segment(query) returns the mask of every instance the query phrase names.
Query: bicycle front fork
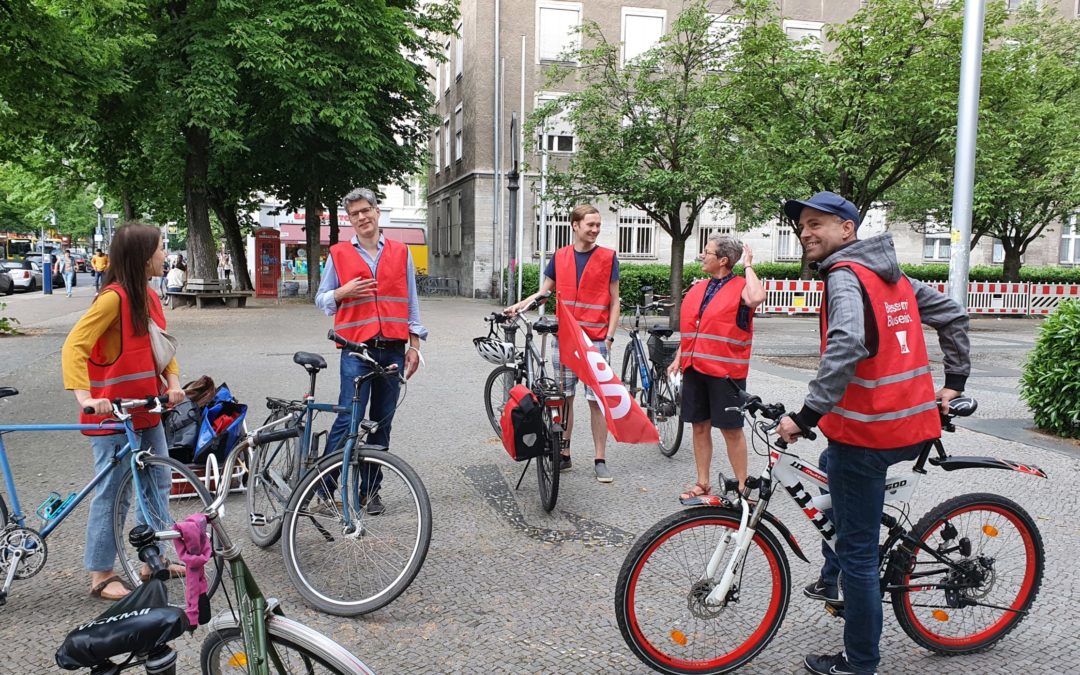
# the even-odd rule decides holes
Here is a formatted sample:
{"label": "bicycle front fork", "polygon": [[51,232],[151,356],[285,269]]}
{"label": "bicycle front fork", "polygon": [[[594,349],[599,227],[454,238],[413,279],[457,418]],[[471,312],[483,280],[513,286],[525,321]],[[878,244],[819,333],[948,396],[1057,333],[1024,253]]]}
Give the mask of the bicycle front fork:
{"label": "bicycle front fork", "polygon": [[742,511],[739,530],[733,533],[729,531],[724,534],[713,553],[707,565],[703,579],[708,580],[715,579],[729,547],[734,543],[734,548],[721,576],[719,581],[706,598],[705,603],[710,606],[722,606],[726,601],[744,560],[754,533],[748,526],[750,514],[750,507],[746,499],[741,499],[740,503]]}

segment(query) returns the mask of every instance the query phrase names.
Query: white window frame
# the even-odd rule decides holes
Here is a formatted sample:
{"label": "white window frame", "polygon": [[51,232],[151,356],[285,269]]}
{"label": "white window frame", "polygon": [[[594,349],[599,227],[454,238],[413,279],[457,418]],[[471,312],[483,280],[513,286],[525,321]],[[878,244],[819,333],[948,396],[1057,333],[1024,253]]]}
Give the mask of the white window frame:
{"label": "white window frame", "polygon": [[456,27],[455,46],[454,60],[455,66],[455,75],[456,79],[460,79],[463,74],[463,58],[464,50],[463,27],[463,23],[459,22]]}
{"label": "white window frame", "polygon": [[[724,215],[731,215],[729,210],[723,203],[718,206],[711,202],[705,205],[699,213],[697,222],[698,238],[697,255],[703,254],[710,235],[717,234],[727,236],[734,236],[737,229],[738,220],[733,216],[729,219]],[[723,217],[724,222],[720,222]]]}
{"label": "white window frame", "polygon": [[951,232],[947,231],[943,232],[928,231],[924,233],[922,257],[924,261],[937,262],[948,262],[951,257]]}
{"label": "white window frame", "polygon": [[438,256],[442,255],[440,248],[441,222],[441,202],[435,201],[430,212],[432,221],[429,231],[432,235],[430,239],[431,251],[433,255]]}
{"label": "white window frame", "polygon": [[[542,10],[546,9],[564,11],[573,11],[577,13],[577,21],[576,26],[580,29],[583,11],[581,2],[568,2],[557,0],[537,0],[535,15],[535,34],[534,39],[536,64],[562,62],[577,63],[577,59],[564,62],[558,54],[541,57],[543,41],[541,17]],[[559,51],[559,55],[566,51],[567,45],[578,51],[581,47],[581,40],[580,31],[573,36],[561,36],[567,40]]]}
{"label": "white window frame", "polygon": [[[1018,11],[1022,5],[1029,0],[1006,0],[1006,7],[1009,13]],[[1035,0],[1035,6],[1037,10],[1042,10],[1042,4],[1041,0]],[[1078,13],[1080,13],[1080,9],[1078,9]],[[1079,4],[1077,8],[1080,8]]]}
{"label": "white window frame", "polygon": [[[623,6],[621,10],[621,63],[624,65],[640,56],[657,45],[667,31],[667,11],[663,9],[629,7]],[[631,17],[654,19],[660,18],[660,31],[655,42],[644,49],[637,50],[631,57],[627,57],[628,48],[627,35],[627,20]]]}
{"label": "white window frame", "polygon": [[433,147],[434,161],[434,172],[437,176],[441,169],[442,164],[441,155],[441,128],[436,128],[434,131]]}
{"label": "white window frame", "polygon": [[420,178],[413,176],[408,178],[406,185],[402,191],[402,203],[405,208],[415,208],[419,205],[420,185]]}
{"label": "white window frame", "polygon": [[434,68],[435,70],[434,97],[436,104],[442,97],[442,64],[436,60],[433,60]]}
{"label": "white window frame", "polygon": [[[817,31],[818,35],[816,45],[812,44],[800,44],[799,48],[805,50],[822,51],[825,37],[824,34],[824,23],[819,22],[784,19],[782,24],[784,32],[790,40],[792,37],[789,30],[809,31]],[[806,37],[805,34],[801,40]]]}
{"label": "white window frame", "polygon": [[448,170],[451,164],[451,148],[450,125],[450,117],[448,116],[443,119],[443,150],[445,166]]}
{"label": "white window frame", "polygon": [[[547,232],[545,255],[550,255],[563,246],[570,245],[573,241],[573,231],[569,219],[570,215],[568,211],[554,209],[549,206],[545,225]],[[541,212],[542,205],[538,204],[536,212],[534,234],[534,249],[539,255],[541,242],[540,234]]]}
{"label": "white window frame", "polygon": [[1080,265],[1080,216],[1074,213],[1070,217],[1068,222],[1063,224],[1061,244],[1059,250],[1059,263],[1067,265]]}
{"label": "white window frame", "polygon": [[[993,264],[1003,264],[1005,259],[1005,254],[1003,245],[1000,239],[994,238],[992,241],[992,247],[991,258]],[[1020,261],[1022,265],[1026,256],[1021,255]]]}
{"label": "white window frame", "polygon": [[463,104],[459,103],[455,108],[454,119],[454,160],[460,162],[463,157]]}
{"label": "white window frame", "polygon": [[445,58],[442,64],[444,71],[444,93],[448,94],[450,90],[452,82],[451,73],[451,60],[452,56],[451,51],[452,40],[448,38],[444,45],[444,54]]}
{"label": "white window frame", "polygon": [[450,219],[450,200],[445,198],[440,201],[438,210],[441,216],[441,225],[439,235],[439,245],[442,255],[446,256],[450,254],[450,232],[451,228]]}
{"label": "white window frame", "polygon": [[[546,137],[549,142],[548,152],[559,154],[571,154],[577,151],[577,138],[571,123],[562,118],[562,114],[553,119],[548,118],[548,123],[539,130],[539,136],[537,140],[537,148],[543,150],[543,141]],[[547,102],[555,100],[566,94],[564,92],[536,92],[534,103],[534,110],[538,109]],[[561,144],[557,139],[569,137],[571,150],[558,149]]]}
{"label": "white window frame", "polygon": [[733,51],[737,45],[738,38],[745,24],[737,18],[726,14],[709,14],[710,26],[708,32],[709,38],[717,41],[722,40],[726,42],[725,52],[715,63],[710,66],[710,70],[717,71],[721,70],[731,62],[733,55]]}
{"label": "white window frame", "polygon": [[452,197],[450,201],[450,253],[453,255],[461,255],[462,251],[462,238],[461,193],[457,192]]}
{"label": "white window frame", "polygon": [[656,259],[657,225],[643,210],[632,208],[620,208],[617,215],[617,255],[623,259]]}
{"label": "white window frame", "polygon": [[790,225],[782,221],[776,224],[776,243],[775,260],[780,261],[799,261],[802,257],[802,247],[800,242],[798,236]]}

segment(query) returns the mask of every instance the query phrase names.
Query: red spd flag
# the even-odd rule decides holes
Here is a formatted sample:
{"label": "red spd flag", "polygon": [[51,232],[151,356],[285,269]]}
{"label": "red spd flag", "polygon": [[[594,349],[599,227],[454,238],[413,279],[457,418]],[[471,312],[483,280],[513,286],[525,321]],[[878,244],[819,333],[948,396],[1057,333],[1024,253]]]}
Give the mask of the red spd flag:
{"label": "red spd flag", "polygon": [[605,415],[608,428],[617,441],[629,443],[658,443],[658,430],[640,407],[591,341],[584,333],[567,307],[561,302],[558,306],[559,338],[559,355],[561,364],[569,369],[597,395],[598,402]]}

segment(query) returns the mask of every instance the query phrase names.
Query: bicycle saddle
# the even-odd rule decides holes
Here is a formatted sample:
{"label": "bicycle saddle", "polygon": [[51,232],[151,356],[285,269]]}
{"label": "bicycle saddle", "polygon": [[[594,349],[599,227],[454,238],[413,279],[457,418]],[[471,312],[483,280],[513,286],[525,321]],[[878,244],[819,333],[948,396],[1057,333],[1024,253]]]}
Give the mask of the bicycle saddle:
{"label": "bicycle saddle", "polygon": [[558,330],[558,321],[544,315],[533,324],[533,329],[540,334],[557,334]]}
{"label": "bicycle saddle", "polygon": [[17,395],[18,391],[15,387],[0,387],[0,398]]}
{"label": "bicycle saddle", "polygon": [[654,335],[661,338],[665,338],[669,337],[673,334],[673,330],[669,328],[657,327],[652,327],[648,328],[649,335]]}
{"label": "bicycle saddle", "polygon": [[154,579],[140,587],[93,620],[79,626],[69,634],[55,655],[56,662],[62,669],[71,670],[107,665],[111,657],[131,653],[143,655],[151,653],[181,635],[189,626],[183,609],[168,606],[166,589],[162,580]]}
{"label": "bicycle saddle", "polygon": [[304,366],[306,368],[310,367],[317,371],[326,368],[327,364],[325,360],[321,355],[307,352],[299,351],[294,354],[293,359],[294,363]]}

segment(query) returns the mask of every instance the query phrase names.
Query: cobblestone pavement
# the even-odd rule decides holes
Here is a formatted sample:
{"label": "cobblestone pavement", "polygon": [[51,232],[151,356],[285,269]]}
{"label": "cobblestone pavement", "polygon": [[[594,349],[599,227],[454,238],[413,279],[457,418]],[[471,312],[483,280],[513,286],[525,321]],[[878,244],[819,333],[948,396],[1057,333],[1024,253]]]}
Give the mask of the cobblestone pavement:
{"label": "cobblestone pavement", "polygon": [[[325,616],[307,608],[286,579],[278,546],[262,551],[247,541],[240,496],[230,500],[227,519],[263,589],[281,598],[288,614],[347,645],[379,673],[648,672],[624,645],[613,612],[614,582],[631,542],[657,520],[679,509],[675,496],[694,474],[689,442],[670,460],[651,447],[611,444],[607,453],[615,483],[599,485],[589,469],[590,449],[584,436],[574,438],[575,468],[564,475],[555,512],[542,512],[532,471],[515,493],[520,468],[508,459],[485,419],[480,391],[491,367],[476,355],[468,339],[486,332],[481,317],[494,307],[478,300],[425,299],[421,310],[433,337],[423,350],[428,365],[413,379],[395,422],[392,449],[417,468],[430,493],[435,519],[430,555],[414,584],[389,607],[356,620]],[[978,417],[945,441],[954,453],[1001,456],[1039,465],[1049,473],[1050,481],[999,471],[929,472],[911,507],[916,517],[951,495],[992,490],[1017,500],[1036,518],[1046,546],[1046,571],[1033,612],[1012,635],[986,653],[958,658],[937,657],[911,643],[885,608],[882,673],[1080,673],[1077,557],[1080,552],[1080,511],[1073,487],[1080,475],[1080,453],[1073,444],[1052,441],[1024,432],[1021,421],[1006,424],[1023,442],[973,430],[979,423],[1030,418],[1015,389],[1020,366],[1039,325],[1029,320],[978,320],[973,333],[975,373],[968,390],[981,402]],[[293,303],[236,309],[170,310],[170,329],[180,340],[179,358],[186,380],[205,373],[228,384],[258,422],[266,395],[299,396],[307,377],[289,358],[296,349],[321,352],[335,365],[334,351],[323,337],[331,322],[307,304]],[[53,652],[73,625],[106,609],[104,603],[91,599],[81,561],[86,505],[49,538],[49,562],[38,577],[17,583],[7,605],[0,609],[0,642],[6,647],[0,673],[53,672]],[[0,402],[0,420],[54,422],[73,419],[76,407],[59,380],[59,350],[66,333],[90,298],[84,297],[28,327],[34,336],[0,339],[0,384],[19,387],[20,396]],[[816,362],[817,326],[815,318],[758,319],[750,389],[764,398],[797,406]],[[64,493],[82,486],[90,466],[89,443],[77,434],[31,435],[5,436],[24,509],[30,513],[51,489]],[[803,654],[838,650],[843,624],[795,592],[784,625],[773,642],[743,673],[801,673]],[[811,555],[810,566],[789,554],[795,590],[816,576],[819,558],[813,530],[790,501],[779,497],[772,506]],[[198,646],[205,632],[176,642],[182,651],[180,673],[197,672]],[[318,384],[323,397],[337,396],[336,366]],[[822,443],[799,443],[805,457],[815,460]],[[613,351],[620,359],[626,340],[621,336]],[[716,469],[725,470],[724,452],[717,452]],[[219,593],[214,611],[225,608]]]}

